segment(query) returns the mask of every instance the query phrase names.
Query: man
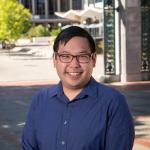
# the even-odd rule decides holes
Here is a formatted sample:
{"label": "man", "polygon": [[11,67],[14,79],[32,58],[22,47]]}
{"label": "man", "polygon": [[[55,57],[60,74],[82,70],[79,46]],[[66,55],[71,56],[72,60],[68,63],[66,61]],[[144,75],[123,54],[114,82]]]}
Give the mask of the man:
{"label": "man", "polygon": [[127,105],[124,96],[117,91],[111,88],[96,82],[92,75],[93,68],[96,63],[96,50],[94,41],[87,31],[77,26],[72,26],[62,31],[57,37],[54,43],[54,53],[53,58],[54,64],[60,79],[59,83],[43,90],[35,96],[31,105],[27,118],[22,137],[22,146],[23,150],[131,150],[133,145],[134,137],[134,132],[133,121]]}

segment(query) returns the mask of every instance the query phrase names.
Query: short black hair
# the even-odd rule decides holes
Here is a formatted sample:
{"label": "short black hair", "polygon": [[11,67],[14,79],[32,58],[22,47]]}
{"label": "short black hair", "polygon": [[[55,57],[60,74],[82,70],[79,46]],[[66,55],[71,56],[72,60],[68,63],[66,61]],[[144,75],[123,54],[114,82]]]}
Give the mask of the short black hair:
{"label": "short black hair", "polygon": [[54,42],[53,48],[54,52],[58,52],[59,44],[62,43],[66,44],[70,39],[76,36],[80,37],[84,37],[85,38],[88,40],[91,52],[92,53],[96,52],[95,44],[94,40],[90,34],[84,29],[78,26],[71,26],[61,31],[57,36]]}

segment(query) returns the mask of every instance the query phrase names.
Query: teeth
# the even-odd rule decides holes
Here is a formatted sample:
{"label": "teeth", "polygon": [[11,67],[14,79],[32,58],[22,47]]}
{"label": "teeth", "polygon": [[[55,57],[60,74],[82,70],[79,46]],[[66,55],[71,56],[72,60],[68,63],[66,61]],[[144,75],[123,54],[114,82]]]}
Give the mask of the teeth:
{"label": "teeth", "polygon": [[81,73],[69,73],[69,75],[76,76],[80,74]]}

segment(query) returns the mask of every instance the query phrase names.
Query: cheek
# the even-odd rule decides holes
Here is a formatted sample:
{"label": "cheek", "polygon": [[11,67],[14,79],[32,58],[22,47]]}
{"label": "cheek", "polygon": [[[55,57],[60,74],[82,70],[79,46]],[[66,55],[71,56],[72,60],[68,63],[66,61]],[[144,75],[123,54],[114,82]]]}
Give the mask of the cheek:
{"label": "cheek", "polygon": [[85,73],[89,73],[92,72],[93,68],[93,64],[91,63],[85,66],[82,66],[82,67],[85,72]]}
{"label": "cheek", "polygon": [[63,64],[59,62],[60,61],[54,58],[53,59],[53,64],[55,69],[56,67],[56,70],[60,70],[63,66]]}
{"label": "cheek", "polygon": [[54,64],[56,69],[59,74],[62,73],[64,73],[66,69],[66,65],[64,64],[55,62],[55,64]]}

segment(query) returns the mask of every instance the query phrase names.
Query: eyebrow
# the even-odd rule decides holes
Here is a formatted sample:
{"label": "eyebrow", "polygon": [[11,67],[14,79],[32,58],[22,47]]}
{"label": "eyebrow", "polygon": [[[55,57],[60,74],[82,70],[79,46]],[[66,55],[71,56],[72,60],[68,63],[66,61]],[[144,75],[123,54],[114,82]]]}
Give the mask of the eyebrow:
{"label": "eyebrow", "polygon": [[[89,53],[87,54],[91,53],[90,49],[89,51],[86,50],[84,51],[79,52],[79,54],[86,54]],[[67,54],[72,54],[69,52],[64,50],[64,51],[60,53],[64,54],[62,53]]]}

